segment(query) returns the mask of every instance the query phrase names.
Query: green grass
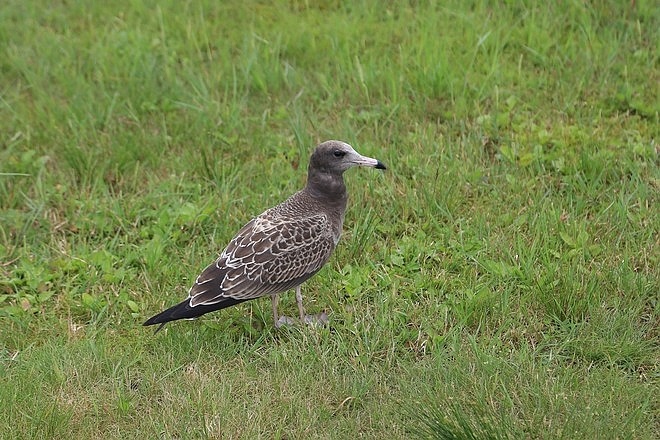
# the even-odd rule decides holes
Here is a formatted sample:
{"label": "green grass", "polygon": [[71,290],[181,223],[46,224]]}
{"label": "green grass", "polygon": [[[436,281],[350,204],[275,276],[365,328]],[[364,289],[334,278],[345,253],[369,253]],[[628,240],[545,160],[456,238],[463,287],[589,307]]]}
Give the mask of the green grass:
{"label": "green grass", "polygon": [[[0,10],[0,402],[0,438],[409,438],[652,439],[660,437],[659,229],[658,56],[660,17],[653,1],[467,2],[216,2],[57,2],[8,0]],[[386,173],[352,169],[346,176],[351,197],[343,239],[329,265],[303,287],[309,312],[329,311],[331,327],[273,329],[269,299],[253,301],[191,322],[178,322],[156,335],[140,325],[146,318],[183,298],[196,274],[211,261],[244,222],[303,186],[308,156],[318,141],[340,138],[390,166]],[[280,306],[289,314],[296,314],[291,293]]]}

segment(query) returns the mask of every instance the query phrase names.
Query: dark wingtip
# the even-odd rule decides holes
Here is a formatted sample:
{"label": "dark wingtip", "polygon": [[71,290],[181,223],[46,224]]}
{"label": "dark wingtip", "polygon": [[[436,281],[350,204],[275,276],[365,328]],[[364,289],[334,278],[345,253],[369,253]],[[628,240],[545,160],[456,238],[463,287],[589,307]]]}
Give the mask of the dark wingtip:
{"label": "dark wingtip", "polygon": [[163,322],[158,320],[157,320],[160,316],[160,314],[159,314],[150,318],[142,324],[144,326],[148,326],[156,324]]}
{"label": "dark wingtip", "polygon": [[143,326],[147,326],[160,324],[155,333],[161,330],[166,323],[172,321],[182,319],[193,319],[210,312],[215,311],[237,304],[247,301],[247,299],[237,299],[227,297],[216,303],[205,305],[190,306],[190,301],[187,299],[150,318],[143,323]]}
{"label": "dark wingtip", "polygon": [[378,169],[386,170],[388,168],[382,162],[378,160],[378,162],[375,168]]}
{"label": "dark wingtip", "polygon": [[154,334],[155,334],[161,331],[168,321],[162,322],[155,322],[154,319],[156,317],[153,317],[143,323],[142,325],[144,326],[148,326],[156,324],[161,324],[155,329]]}

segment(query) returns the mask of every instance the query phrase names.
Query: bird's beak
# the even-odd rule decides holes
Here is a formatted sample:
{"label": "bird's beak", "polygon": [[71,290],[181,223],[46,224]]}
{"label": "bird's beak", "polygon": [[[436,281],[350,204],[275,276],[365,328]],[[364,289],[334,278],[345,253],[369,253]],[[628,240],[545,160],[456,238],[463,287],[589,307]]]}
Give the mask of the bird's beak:
{"label": "bird's beak", "polygon": [[384,170],[388,168],[380,161],[376,159],[360,155],[360,154],[356,153],[356,158],[351,161],[358,166],[367,166]]}

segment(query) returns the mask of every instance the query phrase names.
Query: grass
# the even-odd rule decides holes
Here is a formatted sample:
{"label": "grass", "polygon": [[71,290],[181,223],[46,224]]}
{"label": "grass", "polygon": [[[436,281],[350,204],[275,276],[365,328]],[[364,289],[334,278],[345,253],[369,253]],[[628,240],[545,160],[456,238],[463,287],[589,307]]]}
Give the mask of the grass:
{"label": "grass", "polygon": [[[660,433],[659,403],[658,216],[658,13],[652,1],[472,2],[176,2],[116,3],[9,1],[0,11],[0,402],[0,438],[411,438],[657,438]],[[317,141],[339,138],[389,165],[387,174],[355,169],[346,176],[351,198],[343,239],[332,261],[303,288],[309,312],[330,311],[331,327],[273,329],[268,299],[253,301],[192,322],[175,323],[157,335],[140,326],[144,319],[183,298],[192,280],[247,219],[285,198],[304,183],[307,158]],[[295,315],[294,295],[284,295],[283,310]]]}

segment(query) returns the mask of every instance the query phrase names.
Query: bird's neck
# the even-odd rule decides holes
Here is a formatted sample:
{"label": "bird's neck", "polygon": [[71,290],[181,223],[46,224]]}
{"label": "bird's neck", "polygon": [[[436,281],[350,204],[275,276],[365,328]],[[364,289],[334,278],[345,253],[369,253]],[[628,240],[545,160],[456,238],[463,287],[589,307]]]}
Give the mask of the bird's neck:
{"label": "bird's neck", "polygon": [[346,188],[342,175],[332,174],[317,170],[313,171],[311,169],[308,178],[306,188],[307,192],[315,199],[323,203],[327,206],[335,208],[336,207],[341,210],[345,209],[347,198]]}

